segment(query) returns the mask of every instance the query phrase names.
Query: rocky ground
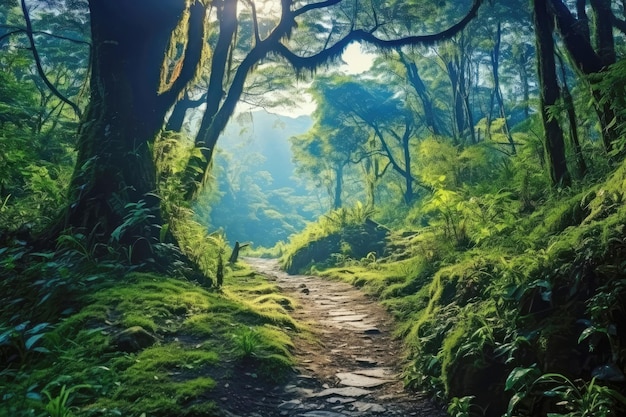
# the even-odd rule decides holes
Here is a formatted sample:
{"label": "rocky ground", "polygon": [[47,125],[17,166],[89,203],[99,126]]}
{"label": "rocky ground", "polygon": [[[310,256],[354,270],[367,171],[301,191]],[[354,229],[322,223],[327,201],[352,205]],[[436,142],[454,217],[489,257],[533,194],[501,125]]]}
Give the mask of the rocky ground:
{"label": "rocky ground", "polygon": [[392,320],[384,309],[357,289],[345,283],[325,280],[315,276],[289,275],[279,270],[277,262],[273,260],[247,258],[245,262],[277,284],[285,294],[297,300],[300,305],[293,312],[294,318],[309,325],[316,336],[315,340],[300,338],[296,340],[295,355],[299,364],[295,376],[287,383],[277,387],[265,387],[256,380],[254,375],[244,373],[243,378],[232,378],[237,381],[217,388],[219,406],[235,416],[251,417],[289,416],[294,417],[405,416],[446,416],[443,412],[422,395],[405,391],[399,376],[402,352],[400,344],[392,336]]}

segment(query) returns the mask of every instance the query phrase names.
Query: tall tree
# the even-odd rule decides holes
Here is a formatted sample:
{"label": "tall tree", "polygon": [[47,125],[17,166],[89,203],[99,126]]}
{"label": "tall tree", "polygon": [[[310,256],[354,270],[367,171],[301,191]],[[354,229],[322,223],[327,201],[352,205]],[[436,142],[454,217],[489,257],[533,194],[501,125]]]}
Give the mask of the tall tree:
{"label": "tall tree", "polygon": [[386,86],[376,82],[362,80],[358,82],[349,78],[336,78],[318,83],[325,105],[334,112],[342,115],[338,118],[342,124],[351,123],[358,123],[370,130],[377,143],[375,154],[386,159],[391,169],[401,177],[404,183],[403,188],[403,198],[405,203],[410,205],[416,197],[416,187],[431,188],[418,181],[412,173],[412,143],[416,138],[417,126],[411,109],[406,106],[406,102],[398,97],[395,91]]}
{"label": "tall tree", "polygon": [[305,175],[327,188],[331,204],[330,209],[338,209],[343,206],[344,184],[344,177],[349,166],[358,164],[364,160],[363,156],[368,138],[368,134],[356,124],[345,124],[336,119],[337,113],[331,115],[322,112],[318,109],[315,114],[316,118],[315,124],[306,134],[290,138],[297,171]]}
{"label": "tall tree", "polygon": [[[90,100],[79,133],[78,151],[76,167],[70,187],[70,199],[68,208],[60,227],[85,230],[107,242],[113,232],[129,218],[133,218],[119,234],[120,243],[135,246],[136,259],[146,259],[152,256],[150,246],[159,235],[161,220],[160,204],[156,195],[156,173],[150,146],[162,126],[166,113],[188,82],[193,78],[205,44],[205,24],[206,8],[200,3],[187,4],[176,0],[163,1],[156,4],[147,0],[132,1],[90,0],[90,9],[92,46],[91,59]],[[164,55],[175,50],[182,50],[172,71],[164,60]],[[129,217],[131,209],[142,209],[143,215]]]}
{"label": "tall tree", "polygon": [[434,104],[425,84],[420,75],[417,64],[413,61],[400,49],[397,51],[400,61],[405,68],[408,81],[415,91],[421,102],[424,114],[424,117],[427,128],[435,135],[441,135],[442,133],[437,121]]}
{"label": "tall tree", "polygon": [[544,129],[545,139],[545,148],[549,163],[550,178],[554,184],[569,186],[571,182],[570,174],[567,168],[563,132],[557,118],[550,115],[550,107],[555,105],[559,99],[560,94],[556,72],[555,53],[553,38],[554,23],[549,10],[549,0],[533,0],[533,12],[536,40],[538,71],[540,90],[540,111]]}
{"label": "tall tree", "polygon": [[[611,9],[609,0],[594,0],[590,2],[595,16],[593,30],[590,29],[589,20],[585,11],[585,1],[577,2],[578,17],[577,19],[561,0],[549,0],[549,11],[556,21],[556,27],[574,64],[582,74],[588,75],[600,73],[615,62],[616,57],[613,34],[613,25],[616,21]],[[600,124],[602,137],[605,148],[609,153],[613,148],[613,144],[619,134],[617,126],[623,123],[617,119],[611,105],[611,98],[604,95],[592,78],[590,82],[591,91],[595,100],[594,105]],[[592,31],[595,38],[595,49],[590,37]]]}

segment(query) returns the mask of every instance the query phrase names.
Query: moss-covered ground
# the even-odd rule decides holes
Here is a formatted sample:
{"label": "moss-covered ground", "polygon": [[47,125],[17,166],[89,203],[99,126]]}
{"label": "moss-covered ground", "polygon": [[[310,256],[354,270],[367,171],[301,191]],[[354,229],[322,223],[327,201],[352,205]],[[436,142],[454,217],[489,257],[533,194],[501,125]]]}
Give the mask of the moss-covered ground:
{"label": "moss-covered ground", "polygon": [[[249,270],[238,265],[228,269],[222,289],[205,288],[195,282],[153,273],[129,272],[117,276],[105,274],[87,288],[83,287],[72,302],[72,309],[55,321],[37,324],[37,314],[17,325],[13,325],[15,317],[4,315],[0,350],[3,364],[0,373],[0,416],[204,416],[219,415],[213,392],[218,383],[223,385],[243,372],[254,374],[257,379],[273,383],[289,375],[292,365],[291,336],[300,329],[286,312],[294,307],[293,300],[281,295],[276,287]],[[147,347],[121,350],[118,338],[121,332],[138,326],[148,335]],[[21,301],[13,296],[14,304]]]}

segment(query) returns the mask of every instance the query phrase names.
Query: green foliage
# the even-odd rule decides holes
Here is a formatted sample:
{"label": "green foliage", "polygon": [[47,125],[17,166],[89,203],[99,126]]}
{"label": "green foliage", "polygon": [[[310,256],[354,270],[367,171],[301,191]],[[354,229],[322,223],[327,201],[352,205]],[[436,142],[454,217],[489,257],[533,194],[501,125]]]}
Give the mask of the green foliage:
{"label": "green foliage", "polygon": [[594,377],[589,382],[579,381],[573,381],[564,375],[557,373],[547,373],[537,377],[538,370],[535,366],[527,368],[515,368],[508,377],[506,385],[507,391],[515,388],[516,392],[510,400],[506,416],[527,416],[534,415],[533,411],[541,400],[551,403],[551,408],[558,412],[548,412],[549,416],[558,417],[608,416],[626,411],[626,398],[616,390],[608,386],[599,384]]}
{"label": "green foliage", "polygon": [[50,392],[49,390],[45,389],[41,392],[48,398],[48,402],[45,407],[45,411],[49,414],[50,417],[70,417],[74,415],[70,406],[71,398],[70,396],[76,391],[87,388],[91,388],[91,386],[86,384],[82,385],[76,385],[68,388],[65,384],[62,386],[58,395],[54,396]]}
{"label": "green foliage", "polygon": [[235,355],[241,359],[256,357],[261,355],[262,346],[259,333],[254,328],[242,328],[235,334],[233,336],[235,347]]}
{"label": "green foliage", "polygon": [[[624,250],[624,225],[626,214],[622,199],[626,169],[624,164],[605,180],[593,185],[553,192],[540,191],[543,180],[523,185],[522,189],[510,186],[498,189],[501,183],[466,185],[451,189],[443,187],[412,209],[405,230],[391,232],[387,248],[393,249],[373,262],[344,263],[341,267],[327,270],[322,274],[350,282],[383,299],[385,304],[399,321],[398,334],[406,342],[410,364],[403,373],[408,386],[427,390],[450,405],[450,413],[461,415],[480,415],[484,409],[505,411],[510,403],[510,415],[608,415],[609,410],[622,410],[624,393],[619,382],[623,378],[624,350],[623,335],[619,323],[625,319]],[[521,167],[531,163],[521,145],[518,156],[512,159]],[[505,386],[508,393],[495,396]],[[501,176],[509,175],[503,165]],[[335,252],[342,256],[340,245]]]}
{"label": "green foliage", "polygon": [[456,397],[452,398],[448,406],[447,410],[448,414],[452,417],[470,417],[473,415],[484,415],[484,412],[476,411],[481,409],[479,407],[473,406],[472,401],[474,398],[474,396],[465,396],[460,398]]}
{"label": "green foliage", "polygon": [[294,273],[314,266],[315,262],[326,261],[327,266],[346,263],[382,254],[385,244],[385,240],[388,230],[372,222],[370,217],[375,211],[371,208],[367,208],[359,202],[351,209],[342,208],[331,212],[321,218],[316,223],[311,223],[300,233],[291,237],[289,243],[283,247],[281,262],[287,271]]}
{"label": "green foliage", "polygon": [[27,363],[33,355],[44,353],[49,353],[48,349],[40,345],[42,338],[46,336],[51,323],[40,323],[32,326],[28,320],[15,326],[9,327],[0,327],[0,350],[1,356],[7,364],[14,362],[21,366]]}
{"label": "green foliage", "polygon": [[626,122],[626,102],[623,97],[626,91],[626,83],[624,82],[626,71],[626,64],[623,60],[619,60],[613,64],[605,71],[601,74],[595,74],[590,77],[591,82],[593,82],[595,87],[601,90],[599,106],[610,106],[614,113],[615,117],[609,124],[608,128],[615,128],[619,133],[619,137],[613,145],[612,156],[624,156],[626,149]]}

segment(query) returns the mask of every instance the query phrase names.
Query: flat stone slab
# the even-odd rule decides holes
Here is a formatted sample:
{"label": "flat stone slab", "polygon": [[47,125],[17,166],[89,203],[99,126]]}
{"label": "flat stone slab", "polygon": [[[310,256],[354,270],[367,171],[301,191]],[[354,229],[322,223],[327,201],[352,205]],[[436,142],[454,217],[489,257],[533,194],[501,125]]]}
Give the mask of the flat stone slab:
{"label": "flat stone slab", "polygon": [[354,360],[359,364],[365,366],[376,366],[378,363],[378,361],[372,358],[366,357],[358,357]]}
{"label": "flat stone slab", "polygon": [[371,369],[366,369],[353,371],[353,373],[370,377],[377,378],[383,378],[381,379],[390,378],[395,378],[393,371],[389,368],[369,368]]}
{"label": "flat stone slab", "polygon": [[325,397],[333,395],[344,397],[361,397],[372,393],[372,391],[367,390],[352,386],[347,387],[337,388],[329,388],[322,391],[318,393],[311,395],[317,397]]}
{"label": "flat stone slab", "polygon": [[284,402],[278,406],[278,409],[289,410],[297,409],[298,408],[302,408],[302,401],[295,399],[296,400],[292,400]]}
{"label": "flat stone slab", "polygon": [[359,412],[365,412],[384,413],[386,410],[386,408],[379,404],[373,403],[360,402],[356,401],[353,405]]}
{"label": "flat stone slab", "polygon": [[367,314],[352,314],[354,315],[336,316],[332,317],[331,320],[338,322],[358,322],[363,321],[364,318],[367,317]]}
{"label": "flat stone slab", "polygon": [[348,417],[344,414],[321,410],[314,410],[316,411],[312,411],[297,415],[299,416],[297,417]]}
{"label": "flat stone slab", "polygon": [[330,316],[342,316],[356,314],[356,312],[351,310],[343,309],[337,309],[339,310],[329,311],[328,314]]}
{"label": "flat stone slab", "polygon": [[337,373],[336,376],[340,379],[340,383],[347,386],[352,387],[369,388],[376,387],[393,381],[391,380],[377,378],[361,375],[354,373]]}

